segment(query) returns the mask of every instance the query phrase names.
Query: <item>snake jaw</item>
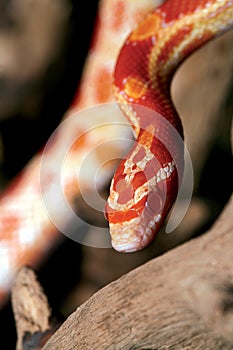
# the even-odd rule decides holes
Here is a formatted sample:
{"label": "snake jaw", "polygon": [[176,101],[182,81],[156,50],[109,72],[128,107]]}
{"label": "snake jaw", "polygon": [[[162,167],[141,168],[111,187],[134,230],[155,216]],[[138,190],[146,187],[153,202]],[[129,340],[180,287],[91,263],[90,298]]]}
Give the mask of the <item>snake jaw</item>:
{"label": "snake jaw", "polygon": [[140,217],[132,219],[125,223],[123,227],[119,224],[110,224],[110,229],[112,240],[112,244],[113,248],[119,252],[134,252],[140,250],[144,248],[150,244],[154,236],[156,230],[157,231],[160,226],[161,216],[160,214],[157,214],[146,227],[142,218]]}

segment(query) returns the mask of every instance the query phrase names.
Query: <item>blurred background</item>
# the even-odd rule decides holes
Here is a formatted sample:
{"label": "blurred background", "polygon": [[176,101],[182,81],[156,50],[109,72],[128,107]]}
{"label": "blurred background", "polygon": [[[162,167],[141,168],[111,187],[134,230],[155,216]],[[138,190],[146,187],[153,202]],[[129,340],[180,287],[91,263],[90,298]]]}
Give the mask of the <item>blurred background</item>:
{"label": "blurred background", "polygon": [[[205,232],[213,223],[231,194],[233,173],[230,134],[233,106],[233,49],[232,45],[233,33],[229,32],[193,55],[179,70],[173,82],[172,92],[176,106],[183,120],[186,144],[191,156],[194,172],[194,193],[191,205],[185,217],[177,229],[171,234],[165,234],[162,229],[152,246],[140,252],[129,254],[120,254],[110,249],[101,249],[82,246],[66,238],[51,253],[37,270],[38,277],[46,293],[57,320],[62,321],[82,303],[103,286],[139,265],[189,239]],[[69,0],[59,0],[55,2],[47,0],[0,0],[0,181],[1,191],[14,178],[32,156],[41,148],[58,124],[71,102],[80,78],[85,58],[89,47],[98,4],[98,0],[92,0],[91,4]],[[16,340],[15,326],[10,301],[0,311],[0,349],[14,349]]]}

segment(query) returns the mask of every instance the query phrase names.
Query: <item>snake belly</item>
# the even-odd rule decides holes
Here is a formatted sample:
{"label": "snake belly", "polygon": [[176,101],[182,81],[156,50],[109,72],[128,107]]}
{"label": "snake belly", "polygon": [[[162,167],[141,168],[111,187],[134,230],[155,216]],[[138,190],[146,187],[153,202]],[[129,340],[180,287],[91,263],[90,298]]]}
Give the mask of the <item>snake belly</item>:
{"label": "snake belly", "polygon": [[111,183],[110,192],[105,211],[109,224],[113,247],[119,251],[130,252],[140,250],[149,244],[159,230],[177,196],[179,185],[182,179],[183,163],[183,143],[174,138],[177,132],[183,139],[182,124],[172,102],[170,92],[170,86],[173,75],[182,61],[206,42],[230,29],[233,24],[233,0],[168,0],[161,6],[148,14],[128,38],[121,50],[115,67],[114,90],[117,101],[133,127],[136,141],[129,153],[121,162]]}

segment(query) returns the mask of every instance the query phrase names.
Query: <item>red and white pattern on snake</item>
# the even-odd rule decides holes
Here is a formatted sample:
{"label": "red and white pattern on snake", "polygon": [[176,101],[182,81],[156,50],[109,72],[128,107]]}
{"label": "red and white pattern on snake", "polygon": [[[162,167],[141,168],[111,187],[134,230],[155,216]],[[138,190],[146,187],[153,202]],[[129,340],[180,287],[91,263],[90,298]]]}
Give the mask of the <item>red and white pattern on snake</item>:
{"label": "red and white pattern on snake", "polygon": [[[37,154],[21,173],[4,192],[0,199],[0,306],[5,299],[16,271],[23,265],[29,265],[34,266],[40,262],[61,237],[52,223],[43,205],[40,190],[40,170],[41,154]],[[158,0],[101,0],[99,7],[99,19],[94,44],[88,56],[85,67],[81,84],[72,105],[65,118],[74,112],[104,102],[113,101],[112,88],[112,76],[116,58],[122,43],[135,25],[149,11],[162,2]],[[63,171],[63,179],[68,201],[72,201],[73,197],[78,193],[77,175],[78,153],[74,151],[69,153],[69,161]],[[50,160],[56,161],[59,154],[64,147],[65,140],[72,138],[74,129],[61,132],[49,151]],[[45,180],[49,192],[55,174],[49,165],[47,175]],[[96,134],[95,142],[104,138],[100,131]],[[82,125],[76,128],[80,128],[82,132]],[[85,147],[81,150],[85,152]]]}
{"label": "red and white pattern on snake", "polygon": [[[129,120],[133,126],[136,138],[136,145],[117,170],[111,185],[111,193],[106,208],[106,215],[109,221],[112,244],[116,250],[129,252],[141,249],[151,242],[163,223],[177,195],[178,185],[178,177],[181,173],[183,153],[183,147],[174,145],[174,151],[172,155],[166,147],[172,140],[172,128],[164,128],[157,118],[149,117],[138,105],[154,110],[155,114],[161,115],[183,136],[182,126],[171,100],[170,93],[170,83],[176,69],[185,58],[207,41],[231,28],[233,24],[233,1],[223,0],[194,0],[188,1],[168,0],[160,7],[147,15],[126,41],[120,53],[116,66],[114,83],[116,96]],[[157,136],[161,133],[165,133],[164,144],[159,141]],[[177,164],[172,162],[174,158],[178,160]],[[147,173],[154,173],[153,177]],[[138,163],[137,158],[143,161]],[[147,165],[151,168],[147,171]],[[153,160],[153,155],[157,161]],[[165,169],[170,169],[167,173]]]}

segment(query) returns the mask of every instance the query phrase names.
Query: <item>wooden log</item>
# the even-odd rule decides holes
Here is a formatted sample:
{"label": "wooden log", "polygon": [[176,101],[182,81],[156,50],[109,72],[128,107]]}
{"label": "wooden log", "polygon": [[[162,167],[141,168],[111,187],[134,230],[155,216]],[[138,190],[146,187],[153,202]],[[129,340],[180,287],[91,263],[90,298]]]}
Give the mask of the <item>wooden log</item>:
{"label": "wooden log", "polygon": [[233,209],[233,196],[220,218],[208,233],[181,246],[157,258],[134,270],[102,289],[74,312],[49,340],[43,348],[43,350],[99,349],[103,350],[156,349],[188,349],[229,350],[233,348]]}

